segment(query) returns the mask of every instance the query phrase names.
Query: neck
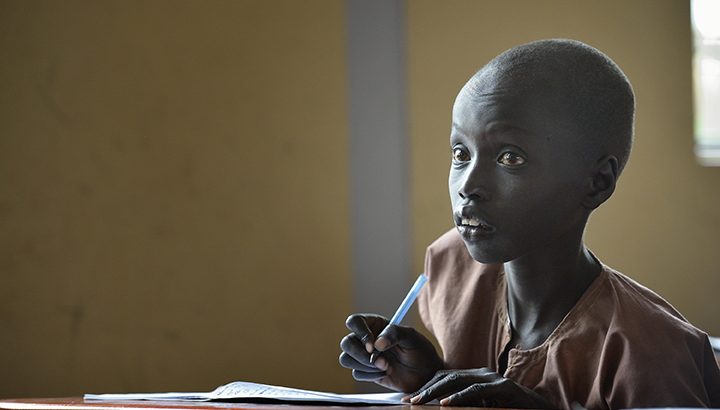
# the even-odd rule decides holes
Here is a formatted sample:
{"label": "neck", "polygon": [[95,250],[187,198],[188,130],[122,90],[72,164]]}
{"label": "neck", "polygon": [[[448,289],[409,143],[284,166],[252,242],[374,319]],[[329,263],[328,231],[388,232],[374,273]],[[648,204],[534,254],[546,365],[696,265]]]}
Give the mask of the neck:
{"label": "neck", "polygon": [[507,284],[508,312],[515,331],[522,339],[526,334],[531,339],[545,339],[572,308],[600,271],[601,267],[582,242],[583,227],[567,234],[542,248],[504,264]]}

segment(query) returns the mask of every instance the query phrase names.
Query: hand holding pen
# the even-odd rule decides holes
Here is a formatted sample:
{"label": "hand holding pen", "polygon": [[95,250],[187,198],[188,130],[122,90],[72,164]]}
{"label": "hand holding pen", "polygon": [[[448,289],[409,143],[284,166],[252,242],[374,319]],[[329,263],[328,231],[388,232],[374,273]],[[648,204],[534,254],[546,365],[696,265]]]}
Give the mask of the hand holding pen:
{"label": "hand holding pen", "polygon": [[437,371],[442,368],[442,361],[438,356],[432,343],[413,328],[399,325],[414,301],[426,280],[426,276],[420,276],[391,320],[378,315],[366,314],[354,314],[347,318],[346,325],[352,332],[343,338],[341,342],[342,352],[339,359],[341,365],[352,370],[353,377],[357,380],[374,382],[390,389],[407,392],[413,392],[430,380]]}

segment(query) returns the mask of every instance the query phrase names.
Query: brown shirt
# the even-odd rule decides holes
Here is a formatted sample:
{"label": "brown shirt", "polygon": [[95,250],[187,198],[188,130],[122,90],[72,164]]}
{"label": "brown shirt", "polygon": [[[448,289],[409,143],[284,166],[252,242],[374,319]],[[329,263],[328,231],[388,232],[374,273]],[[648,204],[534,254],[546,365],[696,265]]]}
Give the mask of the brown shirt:
{"label": "brown shirt", "polygon": [[[602,271],[571,310],[542,345],[528,350],[514,348],[509,351],[507,368],[504,376],[537,392],[559,407],[569,409],[573,400],[590,409],[612,408],[685,406],[692,407],[720,406],[720,373],[706,334],[691,325],[665,299],[620,273],[604,265]],[[511,327],[507,311],[506,284],[502,265],[489,265],[478,263],[471,258],[454,228],[427,248],[425,272],[430,278],[420,296],[418,305],[422,321],[436,337],[442,349],[447,370],[487,367],[497,371],[499,358],[511,337]]]}

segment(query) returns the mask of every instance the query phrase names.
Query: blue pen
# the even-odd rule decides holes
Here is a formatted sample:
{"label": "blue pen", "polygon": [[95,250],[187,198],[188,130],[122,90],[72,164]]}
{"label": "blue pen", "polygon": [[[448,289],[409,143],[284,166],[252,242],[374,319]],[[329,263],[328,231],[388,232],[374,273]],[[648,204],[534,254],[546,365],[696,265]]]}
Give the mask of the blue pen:
{"label": "blue pen", "polygon": [[[417,279],[395,313],[390,320],[388,326],[400,324],[419,294],[420,291],[427,281],[427,277],[424,273],[419,275]],[[377,350],[371,355],[370,362],[374,363],[378,354]]]}
{"label": "blue pen", "polygon": [[404,299],[391,319],[388,325],[396,325],[400,324],[403,319],[414,302],[419,294],[420,291],[427,281],[427,277],[424,273],[420,274],[412,287]]}

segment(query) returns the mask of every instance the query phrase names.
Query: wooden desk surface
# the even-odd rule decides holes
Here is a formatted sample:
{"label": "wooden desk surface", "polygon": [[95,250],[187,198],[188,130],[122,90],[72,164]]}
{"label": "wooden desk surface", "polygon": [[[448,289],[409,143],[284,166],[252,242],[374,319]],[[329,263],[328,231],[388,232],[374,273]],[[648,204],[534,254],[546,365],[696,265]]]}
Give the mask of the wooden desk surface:
{"label": "wooden desk surface", "polygon": [[[396,410],[400,409],[427,410],[439,410],[440,406],[418,406],[402,405],[380,406],[333,406],[281,404],[230,403],[226,402],[182,402],[160,401],[86,401],[80,397],[71,397],[67,398],[39,398],[17,399],[0,399],[0,409],[19,410],[115,410],[123,409],[136,410],[212,410],[216,409],[231,410],[315,410],[324,407],[342,408],[350,410],[372,410],[391,409]],[[479,408],[463,407],[443,407],[442,410],[470,410]]]}
{"label": "wooden desk surface", "polygon": [[[68,398],[55,398],[7,399],[0,400],[0,409],[21,410],[115,410],[123,409],[138,410],[258,410],[276,410],[291,407],[295,410],[311,409],[316,410],[321,406],[304,405],[270,404],[217,402],[197,402],[163,401],[86,401],[80,397],[70,397]],[[410,407],[408,406],[353,406],[348,409],[360,410],[372,408],[376,410],[380,407]]]}

